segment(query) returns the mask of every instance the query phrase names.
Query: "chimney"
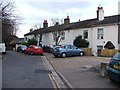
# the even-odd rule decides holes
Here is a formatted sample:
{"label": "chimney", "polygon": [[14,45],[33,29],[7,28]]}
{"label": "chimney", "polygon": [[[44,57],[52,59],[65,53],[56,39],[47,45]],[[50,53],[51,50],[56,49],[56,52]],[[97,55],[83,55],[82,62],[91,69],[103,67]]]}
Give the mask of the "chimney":
{"label": "chimney", "polygon": [[98,7],[97,14],[97,20],[100,21],[104,20],[104,12],[103,7]]}
{"label": "chimney", "polygon": [[47,20],[44,20],[43,24],[43,28],[44,28],[48,27],[48,23]]}
{"label": "chimney", "polygon": [[33,28],[32,29],[31,27],[30,32],[33,32]]}
{"label": "chimney", "polygon": [[69,16],[66,16],[68,17],[64,19],[64,24],[69,24],[70,22]]}

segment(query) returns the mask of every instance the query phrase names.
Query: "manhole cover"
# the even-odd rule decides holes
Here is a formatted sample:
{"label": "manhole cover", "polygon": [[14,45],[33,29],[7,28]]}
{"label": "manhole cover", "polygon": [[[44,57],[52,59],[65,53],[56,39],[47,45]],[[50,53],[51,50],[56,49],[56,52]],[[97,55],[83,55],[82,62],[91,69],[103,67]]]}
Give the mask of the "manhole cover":
{"label": "manhole cover", "polygon": [[36,69],[35,68],[34,73],[53,73],[49,70],[44,70],[40,69]]}

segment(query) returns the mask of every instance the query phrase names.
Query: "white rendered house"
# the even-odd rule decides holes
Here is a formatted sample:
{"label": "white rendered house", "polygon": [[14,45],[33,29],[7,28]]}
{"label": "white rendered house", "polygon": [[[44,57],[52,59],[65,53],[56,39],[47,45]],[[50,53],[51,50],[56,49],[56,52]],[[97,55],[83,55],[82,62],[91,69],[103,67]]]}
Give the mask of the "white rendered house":
{"label": "white rendered house", "polygon": [[[120,21],[119,17],[120,15],[116,15],[104,17],[104,12],[103,7],[98,7],[97,14],[97,18],[91,19],[86,20],[73,23],[70,23],[70,20],[68,16],[65,20],[64,18],[64,25],[61,25],[62,29],[61,28],[62,35],[60,36],[61,38],[61,42],[58,44],[73,44],[74,39],[79,35],[82,35],[82,37],[89,41],[90,44],[89,47],[92,48],[93,54],[96,55],[96,54],[99,50],[104,49],[104,47],[108,41],[111,41],[115,47],[115,49],[120,49],[120,29],[118,28]],[[58,27],[54,26],[48,27],[48,25],[47,21],[44,21],[43,28],[39,29],[25,35],[25,38],[35,37],[36,39],[36,36],[40,35],[40,33],[45,33],[42,36],[42,42],[40,42],[44,45],[48,45],[52,47],[54,44],[55,46],[55,40],[54,40],[57,30]],[[39,30],[39,34],[38,32]]]}

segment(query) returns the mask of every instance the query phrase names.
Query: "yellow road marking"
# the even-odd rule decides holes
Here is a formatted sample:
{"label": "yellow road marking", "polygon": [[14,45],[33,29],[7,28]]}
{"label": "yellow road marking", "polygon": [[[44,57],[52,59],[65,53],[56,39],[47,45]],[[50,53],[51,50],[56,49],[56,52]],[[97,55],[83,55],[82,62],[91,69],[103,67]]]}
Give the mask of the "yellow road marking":
{"label": "yellow road marking", "polygon": [[52,82],[53,86],[55,89],[56,90],[57,87],[56,86],[50,74],[48,74],[50,79]]}
{"label": "yellow road marking", "polygon": [[[55,78],[53,74],[48,74],[49,77],[52,83],[55,90],[59,90],[60,86]],[[43,65],[44,63],[46,69],[47,71],[47,66],[45,62],[43,60]]]}
{"label": "yellow road marking", "polygon": [[59,85],[57,80],[55,78],[53,74],[51,74],[52,77],[57,86],[57,88],[60,88],[60,85]]}

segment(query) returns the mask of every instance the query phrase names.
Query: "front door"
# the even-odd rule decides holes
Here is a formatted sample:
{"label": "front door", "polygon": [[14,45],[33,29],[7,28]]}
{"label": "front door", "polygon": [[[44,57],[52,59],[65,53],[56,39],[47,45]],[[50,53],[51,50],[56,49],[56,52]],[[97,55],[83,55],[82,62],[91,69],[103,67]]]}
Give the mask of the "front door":
{"label": "front door", "polygon": [[97,52],[98,56],[101,56],[101,51],[103,48],[103,46],[102,45],[98,45],[97,48]]}

